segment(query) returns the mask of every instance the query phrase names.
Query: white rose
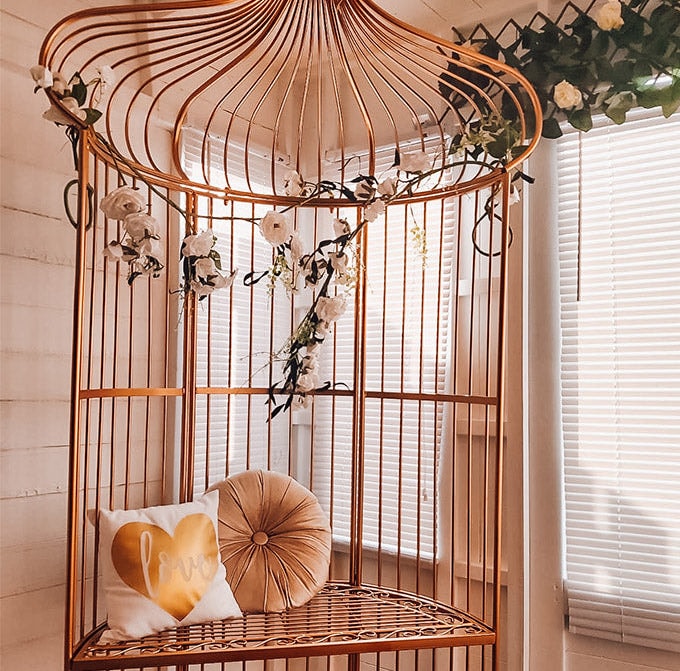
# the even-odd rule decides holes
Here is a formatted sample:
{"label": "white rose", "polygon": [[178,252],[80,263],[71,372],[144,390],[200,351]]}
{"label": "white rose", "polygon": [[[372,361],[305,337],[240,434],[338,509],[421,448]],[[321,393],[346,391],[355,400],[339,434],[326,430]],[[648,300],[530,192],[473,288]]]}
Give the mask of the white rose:
{"label": "white rose", "polygon": [[299,260],[304,254],[304,250],[302,242],[297,234],[298,233],[294,233],[290,239],[290,247],[292,260],[295,262]]}
{"label": "white rose", "polygon": [[63,111],[59,106],[53,104],[43,113],[42,118],[55,124],[68,125],[72,125],[73,122],[70,116]]}
{"label": "white rose", "polygon": [[196,276],[200,278],[205,279],[212,275],[217,275],[217,270],[213,259],[208,257],[201,257],[196,260],[195,265],[194,265]]}
{"label": "white rose", "polygon": [[37,65],[30,68],[30,73],[37,86],[43,88],[50,88],[53,84],[53,75],[48,69],[41,65]]}
{"label": "white rose", "polygon": [[553,98],[556,105],[563,109],[570,109],[579,106],[582,102],[582,95],[579,89],[574,86],[566,80],[563,80],[554,87]]}
{"label": "white rose", "polygon": [[143,238],[138,245],[138,250],[140,254],[143,254],[161,260],[163,253],[163,246],[160,240],[153,238]]}
{"label": "white rose", "polygon": [[73,125],[73,120],[68,114],[63,111],[62,107],[64,107],[75,116],[81,120],[85,120],[87,116],[85,110],[79,108],[77,100],[72,97],[65,97],[60,100],[60,105],[52,104],[49,109],[44,112],[42,116],[45,120],[51,121],[58,124],[67,125]]}
{"label": "white rose", "polygon": [[114,261],[118,261],[122,259],[123,255],[123,251],[122,246],[118,241],[113,241],[104,247],[103,253],[105,257]]}
{"label": "white rose", "polygon": [[617,0],[608,0],[605,4],[601,6],[596,14],[595,19],[597,24],[600,29],[605,31],[618,30],[623,26],[624,22],[621,16],[621,3]]}
{"label": "white rose", "polygon": [[304,194],[305,183],[300,174],[294,170],[290,170],[284,177],[284,192],[286,195],[296,197]]}
{"label": "white rose", "polygon": [[96,77],[89,83],[92,85],[91,104],[95,108],[99,106],[102,100],[107,94],[109,90],[115,81],[115,76],[111,67],[109,66],[101,66],[96,69]]}
{"label": "white rose", "polygon": [[123,228],[134,241],[140,241],[148,235],[157,235],[158,227],[157,221],[150,215],[142,212],[128,214],[123,220]]}
{"label": "white rose", "polygon": [[375,187],[371,180],[366,179],[362,179],[356,184],[354,192],[355,196],[360,200],[368,200],[372,198],[375,194]]}
{"label": "white rose", "polygon": [[318,298],[315,311],[319,319],[324,322],[329,323],[337,320],[344,314],[346,307],[346,301],[343,296],[327,297],[322,296]]}
{"label": "white rose", "polygon": [[318,366],[318,355],[315,353],[307,353],[302,359],[301,366],[302,372],[307,373],[316,373]]}
{"label": "white rose", "polygon": [[314,390],[318,385],[318,376],[314,373],[311,372],[302,374],[298,377],[296,386],[294,390],[301,392],[308,392]]}
{"label": "white rose", "polygon": [[319,337],[324,338],[328,335],[330,331],[328,323],[324,321],[317,323],[315,330],[315,334]]}
{"label": "white rose", "polygon": [[53,78],[52,91],[59,95],[64,95],[68,90],[68,83],[64,76],[60,73],[54,73]]}
{"label": "white rose", "polygon": [[211,281],[215,289],[226,288],[230,287],[233,283],[237,270],[233,270],[229,275],[225,276],[218,273]]}
{"label": "white rose", "polygon": [[141,273],[143,275],[152,275],[160,271],[159,270],[155,262],[155,260],[146,256],[140,256],[132,262],[133,267],[134,271]]}
{"label": "white rose", "polygon": [[364,208],[364,219],[369,222],[374,221],[385,212],[385,203],[381,200],[376,200],[371,203]]}
{"label": "white rose", "polygon": [[199,298],[204,297],[210,295],[214,291],[215,287],[210,285],[204,284],[196,280],[191,280],[191,288],[196,294]]}
{"label": "white rose", "polygon": [[332,252],[328,254],[330,265],[334,268],[335,272],[341,274],[346,272],[348,264],[349,259],[347,255],[343,253],[334,253]]}
{"label": "white rose", "polygon": [[407,172],[414,173],[425,172],[431,169],[431,164],[427,154],[423,151],[416,151],[418,152],[405,153],[400,155],[400,160],[398,168]]}
{"label": "white rose", "polygon": [[396,192],[398,181],[396,177],[389,177],[384,180],[378,185],[377,190],[379,194],[390,197],[394,195]]}
{"label": "white rose", "polygon": [[274,247],[284,244],[289,240],[293,232],[293,225],[287,216],[281,212],[269,211],[262,219],[260,226],[260,230],[265,239]]}
{"label": "white rose", "polygon": [[186,257],[208,257],[214,244],[214,237],[212,229],[208,229],[198,234],[186,236],[183,242],[182,249],[182,255]]}
{"label": "white rose", "polygon": [[82,120],[86,119],[87,114],[84,110],[80,108],[77,100],[70,96],[68,96],[61,99],[61,104],[77,117]]}
{"label": "white rose", "polygon": [[333,227],[335,236],[338,237],[349,234],[351,231],[350,227],[346,219],[340,219],[336,218],[333,222]]}
{"label": "white rose", "polygon": [[146,205],[146,200],[138,189],[133,188],[126,186],[121,186],[108,194],[100,201],[100,209],[108,218],[113,219],[122,220],[130,214],[138,213],[145,209]]}

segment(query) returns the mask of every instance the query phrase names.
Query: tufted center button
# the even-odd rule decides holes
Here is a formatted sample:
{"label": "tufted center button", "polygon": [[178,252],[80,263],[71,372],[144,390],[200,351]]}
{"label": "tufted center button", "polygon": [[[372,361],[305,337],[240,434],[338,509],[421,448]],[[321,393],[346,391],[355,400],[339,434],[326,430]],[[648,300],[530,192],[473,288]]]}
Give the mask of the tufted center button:
{"label": "tufted center button", "polygon": [[264,531],[259,531],[254,533],[251,540],[254,543],[261,546],[266,545],[269,539],[268,535]]}

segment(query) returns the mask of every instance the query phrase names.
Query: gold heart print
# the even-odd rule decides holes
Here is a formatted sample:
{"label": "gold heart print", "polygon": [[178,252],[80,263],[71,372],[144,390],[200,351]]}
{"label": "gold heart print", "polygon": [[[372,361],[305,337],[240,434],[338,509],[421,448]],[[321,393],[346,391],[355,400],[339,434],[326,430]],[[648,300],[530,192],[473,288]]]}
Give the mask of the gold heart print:
{"label": "gold heart print", "polygon": [[152,601],[179,621],[188,615],[204,595],[216,574],[219,556],[215,529],[210,517],[202,513],[187,515],[178,523],[172,536],[156,525],[140,522],[130,522],[120,527],[113,539],[111,553],[113,564],[121,579],[130,587]]}

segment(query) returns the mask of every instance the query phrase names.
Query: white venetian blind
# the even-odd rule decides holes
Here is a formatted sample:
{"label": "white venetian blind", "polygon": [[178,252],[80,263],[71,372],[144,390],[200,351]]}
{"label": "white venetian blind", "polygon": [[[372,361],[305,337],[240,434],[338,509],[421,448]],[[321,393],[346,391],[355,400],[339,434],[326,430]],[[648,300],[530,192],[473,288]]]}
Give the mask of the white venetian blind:
{"label": "white venetian blind", "polygon": [[[198,198],[200,230],[211,227],[217,238],[216,248],[221,257],[223,270],[240,269],[232,289],[215,291],[209,299],[201,302],[197,314],[197,382],[199,387],[268,387],[269,381],[266,352],[270,349],[272,340],[276,343],[284,342],[290,331],[290,306],[288,300],[280,295],[268,296],[263,283],[253,288],[244,286],[243,276],[251,270],[265,270],[271,265],[272,247],[245,218],[262,216],[270,207]],[[223,394],[207,395],[197,396],[194,456],[194,489],[197,494],[228,475],[250,468],[264,468],[286,472],[288,468],[288,433],[271,431],[267,422],[267,407],[262,397],[229,397]],[[183,154],[185,169],[191,178],[201,182],[201,138],[187,129],[184,134]],[[226,183],[220,157],[224,142],[217,138],[210,138],[218,151],[209,152],[210,183],[218,185]],[[269,163],[264,156],[259,162],[251,157],[251,172],[265,183]],[[249,187],[241,175],[229,175],[232,188],[245,190]],[[231,147],[231,153],[239,152],[239,147]],[[210,213],[214,219],[205,218]]]}
{"label": "white venetian blind", "polygon": [[560,286],[562,343],[561,372],[566,523],[566,579],[570,630],[577,633],[680,652],[680,163],[680,114],[667,119],[646,112],[637,114],[620,127],[603,122],[587,133],[568,132],[558,142]]}

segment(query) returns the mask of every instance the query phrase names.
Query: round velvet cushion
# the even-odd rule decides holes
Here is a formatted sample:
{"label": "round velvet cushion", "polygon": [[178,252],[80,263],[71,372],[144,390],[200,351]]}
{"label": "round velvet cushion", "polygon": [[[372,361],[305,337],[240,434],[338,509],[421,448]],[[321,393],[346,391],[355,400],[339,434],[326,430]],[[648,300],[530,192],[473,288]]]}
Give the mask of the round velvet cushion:
{"label": "round velvet cushion", "polygon": [[271,471],[252,470],[240,473],[210,487],[219,491],[218,525],[218,538],[222,560],[226,568],[227,579],[242,612],[279,612],[305,603],[323,587],[327,579],[331,552],[331,533],[328,521],[314,494],[289,476]]}

